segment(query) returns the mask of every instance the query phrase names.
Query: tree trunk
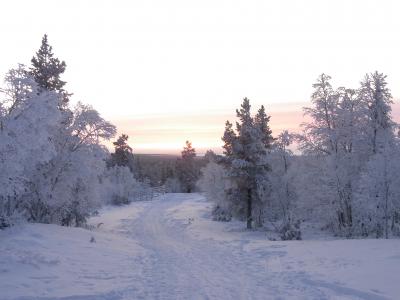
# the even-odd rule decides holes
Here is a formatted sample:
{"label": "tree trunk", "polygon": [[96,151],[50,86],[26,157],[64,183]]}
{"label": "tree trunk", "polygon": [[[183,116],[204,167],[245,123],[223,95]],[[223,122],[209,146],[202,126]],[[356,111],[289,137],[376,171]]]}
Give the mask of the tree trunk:
{"label": "tree trunk", "polygon": [[389,215],[388,210],[388,184],[386,180],[385,181],[385,208],[384,206],[385,212],[384,210],[385,218],[385,238],[388,239],[388,218],[389,220],[388,215]]}
{"label": "tree trunk", "polygon": [[251,189],[248,189],[247,192],[247,229],[252,229],[252,200]]}
{"label": "tree trunk", "polygon": [[385,238],[388,239],[388,219],[389,211],[388,213],[389,189],[389,185],[387,173],[386,156],[385,154],[384,161],[384,174],[385,192],[384,197],[385,203],[384,207],[385,223]]}

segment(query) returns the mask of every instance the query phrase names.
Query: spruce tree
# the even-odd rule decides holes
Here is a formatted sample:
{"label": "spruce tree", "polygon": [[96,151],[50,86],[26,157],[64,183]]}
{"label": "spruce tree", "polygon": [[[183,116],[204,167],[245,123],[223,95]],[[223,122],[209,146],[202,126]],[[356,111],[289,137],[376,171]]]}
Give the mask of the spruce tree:
{"label": "spruce tree", "polygon": [[228,158],[229,158],[233,155],[234,151],[234,145],[237,138],[236,134],[233,129],[233,124],[228,121],[226,121],[225,125],[225,129],[224,134],[222,138],[223,143],[224,141],[223,150],[224,148],[223,154]]}
{"label": "spruce tree", "polygon": [[39,87],[45,90],[50,91],[56,91],[62,95],[63,105],[64,106],[68,103],[70,94],[67,93],[64,89],[66,82],[61,80],[60,77],[64,72],[66,68],[66,63],[62,61],[55,57],[52,48],[48,42],[47,34],[45,34],[42,39],[42,43],[39,49],[36,54],[31,60],[32,66],[30,69],[30,71]]}
{"label": "spruce tree", "polygon": [[196,150],[192,147],[192,143],[190,141],[186,141],[186,145],[181,153],[181,158],[177,160],[177,165],[178,177],[184,192],[190,193],[194,190],[196,182],[199,176],[199,171],[196,165],[195,159],[196,155]]}
{"label": "spruce tree", "polygon": [[196,157],[196,153],[195,148],[192,147],[192,143],[190,141],[186,141],[186,145],[181,153],[182,159],[187,160],[192,160]]}
{"label": "spruce tree", "polygon": [[130,168],[131,172],[133,172],[133,162],[134,164],[132,149],[127,143],[128,139],[128,135],[124,134],[122,134],[113,144],[115,148],[115,152],[111,154],[111,158],[108,164],[109,167],[118,166],[126,166]]}
{"label": "spruce tree", "polygon": [[255,123],[260,129],[262,135],[261,139],[267,149],[270,149],[274,140],[272,137],[272,131],[269,126],[270,116],[267,116],[264,105],[262,105],[255,117]]}
{"label": "spruce tree", "polygon": [[[224,163],[228,171],[228,177],[232,184],[230,189],[226,191],[226,198],[230,202],[233,215],[246,218],[247,228],[252,228],[253,221],[257,221],[258,226],[262,224],[261,213],[264,207],[262,192],[266,188],[267,174],[270,168],[266,160],[267,150],[265,141],[272,141],[272,136],[268,126],[269,118],[262,114],[263,109],[258,116],[263,119],[266,130],[262,131],[256,118],[251,117],[251,107],[249,99],[244,98],[241,108],[236,111],[239,120],[236,124],[236,132],[233,130],[230,122],[226,122],[225,132],[223,137],[225,158]],[[256,220],[257,213],[259,218]]]}
{"label": "spruce tree", "polygon": [[205,163],[216,162],[218,158],[218,156],[213,150],[209,149],[210,150],[207,150],[204,156],[204,159],[203,159]]}

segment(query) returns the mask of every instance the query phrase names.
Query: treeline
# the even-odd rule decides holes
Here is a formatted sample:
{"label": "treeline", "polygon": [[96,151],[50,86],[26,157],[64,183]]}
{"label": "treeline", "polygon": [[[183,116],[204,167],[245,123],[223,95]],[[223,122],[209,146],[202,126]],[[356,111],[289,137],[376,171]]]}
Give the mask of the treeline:
{"label": "treeline", "polygon": [[105,203],[120,204],[151,196],[151,188],[134,178],[134,171],[128,167],[131,151],[126,142],[127,136],[120,137],[115,143],[115,153],[111,154],[103,145],[103,141],[112,139],[116,133],[115,126],[103,119],[93,107],[79,102],[73,108],[69,101],[72,94],[65,90],[65,81],[60,80],[67,64],[55,57],[45,34],[40,48],[32,60],[30,66],[21,65],[9,71],[5,78],[5,86],[1,89],[0,112],[0,228],[7,227],[22,219],[34,222],[53,223],[68,226],[81,226],[85,224],[87,217],[94,213],[99,206]]}
{"label": "treeline", "polygon": [[137,177],[142,181],[147,182],[158,190],[171,193],[188,193],[198,191],[196,184],[200,176],[200,169],[206,165],[207,161],[206,156],[202,157],[197,156],[195,149],[190,141],[187,141],[182,151],[180,156],[172,155],[157,155],[135,154],[133,161],[133,168]]}
{"label": "treeline", "polygon": [[[282,239],[301,239],[301,224],[317,224],[320,228],[331,231],[336,235],[348,237],[383,237],[400,236],[400,151],[398,125],[392,120],[391,111],[393,99],[383,74],[377,72],[365,75],[358,89],[341,87],[336,89],[331,86],[331,77],[322,74],[313,86],[314,91],[311,97],[311,105],[303,109],[307,119],[301,126],[303,132],[294,134],[285,131],[274,137],[269,127],[270,116],[266,115],[264,107],[260,108],[255,116],[251,115],[249,100],[245,98],[237,113],[238,121],[235,126],[228,121],[222,138],[224,142],[224,156],[215,156],[203,170],[199,185],[210,200],[215,202],[214,219],[226,221],[235,218],[246,221],[248,228],[268,226],[277,231]],[[291,151],[297,145],[298,152]]]}

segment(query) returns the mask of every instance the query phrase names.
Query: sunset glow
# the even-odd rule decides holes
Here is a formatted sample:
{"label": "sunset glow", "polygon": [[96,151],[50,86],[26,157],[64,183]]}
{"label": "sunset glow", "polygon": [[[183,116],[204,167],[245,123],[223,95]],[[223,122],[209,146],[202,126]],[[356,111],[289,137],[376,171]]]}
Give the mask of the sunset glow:
{"label": "sunset glow", "polygon": [[[28,64],[44,33],[48,34],[56,55],[68,64],[63,78],[68,82],[67,89],[74,93],[71,102],[83,101],[92,105],[105,117],[117,125],[119,132],[129,133],[131,146],[139,152],[179,152],[186,139],[190,139],[199,149],[218,148],[225,120],[233,120],[235,110],[245,96],[250,99],[254,109],[263,104],[272,116],[271,125],[275,134],[284,129],[297,129],[302,120],[301,107],[309,103],[313,83],[320,73],[331,74],[334,86],[357,87],[364,74],[377,70],[389,75],[388,82],[395,100],[400,97],[400,67],[398,57],[400,50],[400,28],[399,7],[397,1],[240,1],[202,1],[189,4],[185,1],[84,1],[80,2],[40,0],[36,1],[23,1],[26,9],[22,10],[20,1],[8,1],[0,15],[0,28],[7,28],[1,35],[5,42],[0,59],[0,74],[3,75],[18,62]],[[42,7],[65,13],[41,16]]]}
{"label": "sunset glow", "polygon": [[[191,113],[185,114],[153,115],[145,116],[136,116],[112,120],[117,126],[120,132],[127,133],[131,137],[131,143],[135,152],[158,154],[160,153],[175,154],[179,153],[186,140],[191,140],[200,154],[204,154],[206,150],[211,149],[220,154],[222,150],[222,143],[221,138],[224,126],[226,120],[235,121],[235,115],[234,111],[224,111],[220,111]],[[302,104],[292,104],[280,105],[276,104],[268,106],[271,117],[271,127],[274,133],[278,134],[285,129],[295,132],[299,130],[299,124],[303,121]],[[259,108],[256,106],[252,109],[255,111]]]}

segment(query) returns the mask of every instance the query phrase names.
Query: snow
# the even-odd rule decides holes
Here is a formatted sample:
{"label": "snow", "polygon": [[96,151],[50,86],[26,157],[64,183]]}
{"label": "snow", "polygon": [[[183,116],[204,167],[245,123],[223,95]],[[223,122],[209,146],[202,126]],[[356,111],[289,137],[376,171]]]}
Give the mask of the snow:
{"label": "snow", "polygon": [[149,202],[136,202],[126,206],[104,208],[97,217],[90,218],[91,230],[43,224],[27,224],[0,232],[0,300],[67,299],[101,299],[105,300],[128,299],[399,299],[398,271],[400,267],[400,240],[317,240],[295,241],[269,241],[263,232],[243,230],[244,224],[240,222],[221,223],[212,221],[210,217],[211,204],[198,194],[167,194]]}

